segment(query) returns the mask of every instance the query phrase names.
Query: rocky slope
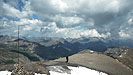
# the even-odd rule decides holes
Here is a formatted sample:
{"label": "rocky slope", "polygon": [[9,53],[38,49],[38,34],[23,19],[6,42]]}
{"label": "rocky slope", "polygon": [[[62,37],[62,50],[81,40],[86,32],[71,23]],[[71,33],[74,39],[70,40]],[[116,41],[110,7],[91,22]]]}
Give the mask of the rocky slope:
{"label": "rocky slope", "polygon": [[118,48],[110,48],[106,51],[104,53],[109,56],[114,57],[112,58],[116,59],[127,66],[131,69],[133,70],[133,49],[128,47],[120,47]]}
{"label": "rocky slope", "polygon": [[27,63],[31,61],[40,61],[40,58],[35,55],[29,55],[32,53],[28,52],[22,50],[24,49],[20,49],[20,51],[17,50],[16,46],[13,46],[15,47],[5,44],[0,44],[0,65],[9,64],[14,64],[18,62],[18,56],[19,58],[20,63]]}
{"label": "rocky slope", "polygon": [[[77,64],[88,67],[94,69],[102,71],[107,73],[111,75],[133,75],[133,70],[129,69],[129,67],[123,64],[115,59],[100,53],[87,51],[85,51],[71,56],[69,58],[69,63]],[[63,62],[67,59],[63,58],[61,58],[54,61],[58,62]]]}

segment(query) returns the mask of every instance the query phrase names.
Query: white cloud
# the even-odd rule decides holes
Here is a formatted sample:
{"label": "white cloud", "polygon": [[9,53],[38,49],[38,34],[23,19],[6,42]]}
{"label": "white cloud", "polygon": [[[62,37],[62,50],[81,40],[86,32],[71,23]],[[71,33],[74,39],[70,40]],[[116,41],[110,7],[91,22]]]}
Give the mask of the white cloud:
{"label": "white cloud", "polygon": [[[23,35],[26,36],[30,35],[31,36],[51,36],[69,38],[89,37],[102,37],[106,38],[110,36],[112,37],[116,37],[120,35],[120,37],[129,37],[133,34],[131,34],[133,26],[132,20],[133,18],[129,13],[131,13],[133,9],[132,5],[133,1],[131,0],[29,0],[27,1],[23,0],[24,4],[25,4],[21,12],[18,8],[18,1],[17,3],[13,2],[5,3],[1,1],[0,2],[0,7],[1,11],[0,12],[0,16],[2,16],[2,19],[7,17],[4,16],[7,16],[20,19],[20,21],[11,21],[7,19],[7,20],[0,20],[1,28],[7,28],[6,30],[6,31],[10,32],[7,34],[16,34],[14,33],[10,33],[16,30],[17,25],[25,25],[22,29]],[[35,20],[32,18],[32,14],[34,14],[38,15],[40,20]],[[11,29],[7,30],[9,27]],[[129,30],[125,29],[128,28]],[[5,29],[3,29],[0,31],[4,30]],[[33,33],[32,35],[30,34]]]}
{"label": "white cloud", "polygon": [[13,7],[10,6],[10,5],[3,3],[3,8],[6,16],[15,17],[20,18],[28,16],[27,12],[23,11],[24,12],[21,12]]}
{"label": "white cloud", "polygon": [[129,34],[122,31],[120,31],[119,34],[120,37],[123,38],[130,38],[131,36]]}
{"label": "white cloud", "polygon": [[112,0],[111,2],[107,4],[107,7],[105,7],[105,11],[107,12],[111,12],[110,11],[115,13],[119,12],[120,5],[120,1],[118,0]]}
{"label": "white cloud", "polygon": [[59,15],[57,15],[51,18],[51,19],[57,23],[59,23],[57,24],[61,27],[69,27],[78,26],[80,24],[85,22],[83,18],[77,17],[66,17]]}
{"label": "white cloud", "polygon": [[127,17],[128,23],[129,25],[133,25],[133,10],[129,12]]}
{"label": "white cloud", "polygon": [[20,19],[20,21],[15,21],[13,22],[17,25],[23,25],[36,24],[40,24],[38,25],[42,24],[42,21],[35,19],[29,20],[31,19]]}
{"label": "white cloud", "polygon": [[128,22],[130,25],[133,24],[133,19],[131,17],[128,21]]}
{"label": "white cloud", "polygon": [[120,26],[119,30],[118,34],[119,33],[120,38],[125,39],[133,39],[132,37],[133,35],[133,13],[132,15],[133,11],[132,9],[130,12],[129,11],[126,17],[123,18],[125,18],[124,23]]}
{"label": "white cloud", "polygon": [[[15,8],[15,7],[19,7],[17,1],[15,2],[10,1],[12,2],[9,1],[8,3],[5,3],[1,1],[0,3],[0,7],[1,11],[0,12],[0,16],[5,17],[19,18],[31,18],[33,13],[35,12],[31,11],[30,2],[26,1],[25,0],[25,5],[22,9],[22,10],[21,12],[19,8]],[[14,4],[16,5],[13,5]]]}
{"label": "white cloud", "polygon": [[[58,28],[56,24],[57,23],[53,23],[49,24],[46,28],[45,26],[42,31],[43,33],[44,34],[45,34],[50,37],[54,37],[56,34],[56,37],[70,38],[74,38],[87,37],[101,37],[106,38],[110,36],[110,33],[109,32],[105,34],[100,34],[97,30],[93,29],[88,30],[80,29],[79,27],[67,28]],[[49,33],[50,32],[52,33]]]}
{"label": "white cloud", "polygon": [[[27,19],[22,19],[19,21],[14,22],[15,25],[23,25],[20,30],[21,30],[21,35],[25,36],[28,35],[30,35],[31,37],[32,33],[31,32],[35,33],[39,33],[38,35],[39,37],[39,35],[42,36],[40,35],[41,33],[38,32],[40,32],[43,22],[39,20],[35,19],[31,20]],[[14,33],[16,31],[15,29]],[[26,34],[27,35],[25,35],[25,34]]]}
{"label": "white cloud", "polygon": [[[0,34],[1,33],[5,35],[17,36],[17,34],[18,28],[17,30],[18,25],[22,25],[20,27],[20,35],[24,37],[25,35],[25,37],[29,36],[33,37],[31,36],[37,36],[38,37],[42,35],[40,31],[43,23],[42,21],[35,19],[29,20],[31,19],[20,19],[20,21],[11,21],[5,18],[5,20],[4,18],[2,22],[5,22],[3,23],[2,24],[0,27],[1,28],[3,29],[0,30]],[[1,20],[0,22],[1,23]]]}
{"label": "white cloud", "polygon": [[52,5],[55,6],[53,7],[60,10],[58,11],[65,12],[65,9],[69,8],[68,7],[68,5],[64,2],[62,1],[64,0],[50,0]]}

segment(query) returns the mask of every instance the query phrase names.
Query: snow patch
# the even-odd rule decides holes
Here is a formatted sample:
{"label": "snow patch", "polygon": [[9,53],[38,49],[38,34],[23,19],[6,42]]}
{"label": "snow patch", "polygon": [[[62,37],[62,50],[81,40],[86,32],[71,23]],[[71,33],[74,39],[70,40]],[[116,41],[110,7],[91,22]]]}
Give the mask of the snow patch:
{"label": "snow patch", "polygon": [[[94,70],[84,67],[79,66],[79,67],[65,66],[49,66],[48,68],[50,71],[49,70],[50,74],[51,75],[108,75],[108,74],[98,71]],[[11,75],[12,72],[8,71],[0,71],[0,75]],[[45,75],[47,74],[43,74],[35,73],[35,75]]]}
{"label": "snow patch", "polygon": [[0,75],[11,75],[11,72],[7,71],[0,71]]}
{"label": "snow patch", "polygon": [[121,55],[118,57],[122,57],[122,53]]}
{"label": "snow patch", "polygon": [[125,52],[124,54],[126,55],[128,53]]}
{"label": "snow patch", "polygon": [[[64,74],[62,70],[61,72],[57,72],[60,71],[61,69],[59,69],[59,66],[52,66],[49,68],[50,70],[49,72],[50,72],[50,75],[88,75],[89,74],[89,75],[108,75],[108,74],[99,71],[93,70],[92,69],[89,69],[85,67],[81,67],[80,65],[79,67],[72,67],[72,66],[67,66],[69,71],[70,70],[70,73],[68,73],[64,71]],[[55,72],[54,69],[55,69]],[[52,68],[52,67],[54,67]],[[57,71],[57,70],[59,70]],[[61,67],[61,66],[60,66]],[[62,67],[63,68],[63,67]]]}
{"label": "snow patch", "polygon": [[[0,71],[0,75],[11,75],[12,72],[8,71]],[[35,73],[35,75],[47,75],[45,74]]]}
{"label": "snow patch", "polygon": [[94,53],[94,51],[89,51],[92,53]]}
{"label": "snow patch", "polygon": [[35,73],[35,75],[48,75],[46,74],[45,74]]}

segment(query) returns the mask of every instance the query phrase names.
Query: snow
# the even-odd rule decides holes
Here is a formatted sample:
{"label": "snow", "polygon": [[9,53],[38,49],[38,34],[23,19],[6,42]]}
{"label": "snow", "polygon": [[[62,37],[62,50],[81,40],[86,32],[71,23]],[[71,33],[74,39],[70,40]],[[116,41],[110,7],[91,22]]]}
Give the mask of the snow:
{"label": "snow", "polygon": [[[0,75],[11,75],[12,72],[8,71],[0,71]],[[35,73],[35,75],[45,75],[47,74],[43,74]]]}
{"label": "snow", "polygon": [[35,75],[46,75],[48,74],[43,74],[35,73]]}
{"label": "snow", "polygon": [[108,75],[108,74],[94,70],[93,70],[83,67],[79,66],[81,67],[74,67],[68,66],[68,67],[71,71],[71,73],[69,74],[64,72],[64,73],[59,72],[55,71],[51,70],[53,71],[50,71],[50,75],[89,75],[87,74],[92,75]]}
{"label": "snow", "polygon": [[95,51],[90,51],[92,53]]}
{"label": "snow", "polygon": [[125,56],[127,54],[125,51]]}
{"label": "snow", "polygon": [[122,53],[121,55],[118,57],[122,57]]}
{"label": "snow", "polygon": [[50,75],[71,75],[69,74],[65,73],[53,72],[55,71],[50,71]]}
{"label": "snow", "polygon": [[[93,70],[85,67],[81,67],[80,65],[79,67],[66,66],[68,67],[68,69],[66,69],[61,66],[50,66],[50,71],[49,72],[50,72],[50,75],[108,75],[109,74],[103,73],[103,72],[99,72],[100,71]],[[10,71],[0,71],[0,75],[11,75],[11,72]],[[35,73],[35,75],[46,75],[46,74],[39,74],[39,73]],[[52,68],[52,67],[54,67]],[[53,69],[54,68],[54,69]],[[61,70],[62,70],[62,71]],[[70,72],[69,72],[70,71]]]}
{"label": "snow", "polygon": [[11,72],[7,71],[0,71],[0,75],[11,75]]}
{"label": "snow", "polygon": [[99,75],[99,74],[103,75],[107,75],[107,74],[94,70],[89,69],[84,67],[68,67],[72,70],[71,75],[89,75],[87,74],[94,75]]}

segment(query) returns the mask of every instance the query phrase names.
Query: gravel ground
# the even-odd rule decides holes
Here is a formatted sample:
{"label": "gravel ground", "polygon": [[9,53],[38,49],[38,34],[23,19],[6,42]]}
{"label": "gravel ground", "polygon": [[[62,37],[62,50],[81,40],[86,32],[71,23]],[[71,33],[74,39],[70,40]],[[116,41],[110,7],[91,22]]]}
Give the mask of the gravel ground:
{"label": "gravel ground", "polygon": [[[88,67],[89,68],[94,69],[105,72],[111,75],[133,75],[133,70],[132,72],[129,68],[128,70],[128,67],[122,64],[116,60],[108,56],[102,54],[92,53],[86,52],[88,53],[81,53],[70,56],[69,57],[69,63],[77,64]],[[65,58],[61,58],[54,61],[63,62],[67,61],[65,59]]]}

